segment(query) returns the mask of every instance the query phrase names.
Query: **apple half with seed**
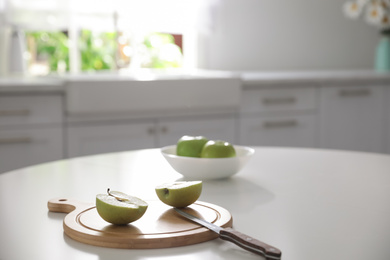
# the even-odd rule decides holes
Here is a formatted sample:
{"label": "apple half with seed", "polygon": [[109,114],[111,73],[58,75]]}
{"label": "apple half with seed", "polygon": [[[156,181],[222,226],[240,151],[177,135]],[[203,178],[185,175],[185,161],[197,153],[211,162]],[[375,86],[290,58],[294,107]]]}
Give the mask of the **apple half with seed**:
{"label": "apple half with seed", "polygon": [[135,221],[142,217],[146,211],[148,207],[148,203],[136,197],[128,195],[124,193],[116,191],[110,191],[110,189],[107,189],[107,194],[98,194],[96,197],[96,208],[99,215],[106,221],[115,225],[125,225]]}
{"label": "apple half with seed", "polygon": [[162,202],[168,205],[173,207],[182,208],[188,206],[197,201],[201,194],[202,190],[202,181],[177,181],[179,182],[168,183],[157,186],[155,189],[157,195]]}

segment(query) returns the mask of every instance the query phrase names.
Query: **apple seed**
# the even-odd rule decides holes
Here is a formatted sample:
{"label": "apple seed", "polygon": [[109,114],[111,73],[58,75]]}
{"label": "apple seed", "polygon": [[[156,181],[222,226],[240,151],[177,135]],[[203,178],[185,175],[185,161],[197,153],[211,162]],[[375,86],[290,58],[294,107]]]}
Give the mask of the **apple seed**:
{"label": "apple seed", "polygon": [[107,188],[107,193],[108,195],[113,197],[119,201],[121,202],[128,201],[130,201],[128,199],[121,197],[116,196],[111,193],[110,192],[110,188]]}

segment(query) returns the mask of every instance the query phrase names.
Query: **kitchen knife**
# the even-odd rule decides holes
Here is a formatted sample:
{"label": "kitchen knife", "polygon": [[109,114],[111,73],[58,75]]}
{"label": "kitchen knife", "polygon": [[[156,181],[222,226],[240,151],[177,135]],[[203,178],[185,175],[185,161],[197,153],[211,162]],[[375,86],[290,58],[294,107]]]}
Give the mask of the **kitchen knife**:
{"label": "kitchen knife", "polygon": [[221,239],[226,240],[232,242],[237,245],[244,249],[263,256],[267,259],[281,259],[281,251],[278,249],[251,237],[237,231],[231,228],[223,228],[211,223],[204,220],[196,217],[184,211],[177,208],[174,208],[176,212],[177,212],[182,216],[207,228],[213,231],[218,234]]}

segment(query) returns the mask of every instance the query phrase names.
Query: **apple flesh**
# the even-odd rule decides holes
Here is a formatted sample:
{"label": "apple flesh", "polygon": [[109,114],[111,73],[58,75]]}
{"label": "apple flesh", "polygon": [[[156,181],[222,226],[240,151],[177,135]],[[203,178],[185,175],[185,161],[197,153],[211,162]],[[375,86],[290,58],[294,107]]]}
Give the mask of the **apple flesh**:
{"label": "apple flesh", "polygon": [[202,136],[191,136],[185,135],[178,140],[176,148],[176,153],[178,156],[195,157],[200,157],[201,152],[203,147],[207,142],[208,140],[206,137]]}
{"label": "apple flesh", "polygon": [[203,147],[201,153],[201,158],[223,158],[234,157],[236,156],[236,152],[234,146],[228,142],[220,140],[209,140]]}
{"label": "apple flesh", "polygon": [[124,193],[116,191],[111,192],[108,188],[107,194],[98,194],[96,197],[96,208],[99,215],[106,221],[113,224],[118,225],[125,225],[135,221],[142,217],[148,208],[148,204],[144,201],[136,197],[128,195]]}
{"label": "apple flesh", "polygon": [[173,207],[182,208],[190,205],[196,201],[200,197],[202,190],[202,181],[185,181],[181,182],[176,182],[165,184],[160,185],[155,188],[156,193],[160,200],[164,203],[168,205]]}

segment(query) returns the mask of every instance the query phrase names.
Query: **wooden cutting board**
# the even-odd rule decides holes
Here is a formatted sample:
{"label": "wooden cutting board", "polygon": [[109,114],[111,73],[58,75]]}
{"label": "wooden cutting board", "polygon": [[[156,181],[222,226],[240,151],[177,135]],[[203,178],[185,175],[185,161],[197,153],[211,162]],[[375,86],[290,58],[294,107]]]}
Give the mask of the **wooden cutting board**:
{"label": "wooden cutting board", "polygon": [[[203,242],[218,238],[217,234],[184,218],[175,212],[173,208],[164,204],[160,201],[147,201],[149,205],[147,210],[143,217],[136,221],[125,226],[119,226],[113,225],[103,220],[99,215],[94,204],[81,202],[73,199],[56,198],[48,201],[48,209],[52,212],[70,213],[65,216],[63,223],[64,232],[73,239],[80,242],[96,246],[116,248],[148,249],[155,248],[165,248],[189,245]],[[184,209],[184,211],[213,223],[222,227],[232,227],[232,217],[228,210],[213,204],[199,201]]]}

